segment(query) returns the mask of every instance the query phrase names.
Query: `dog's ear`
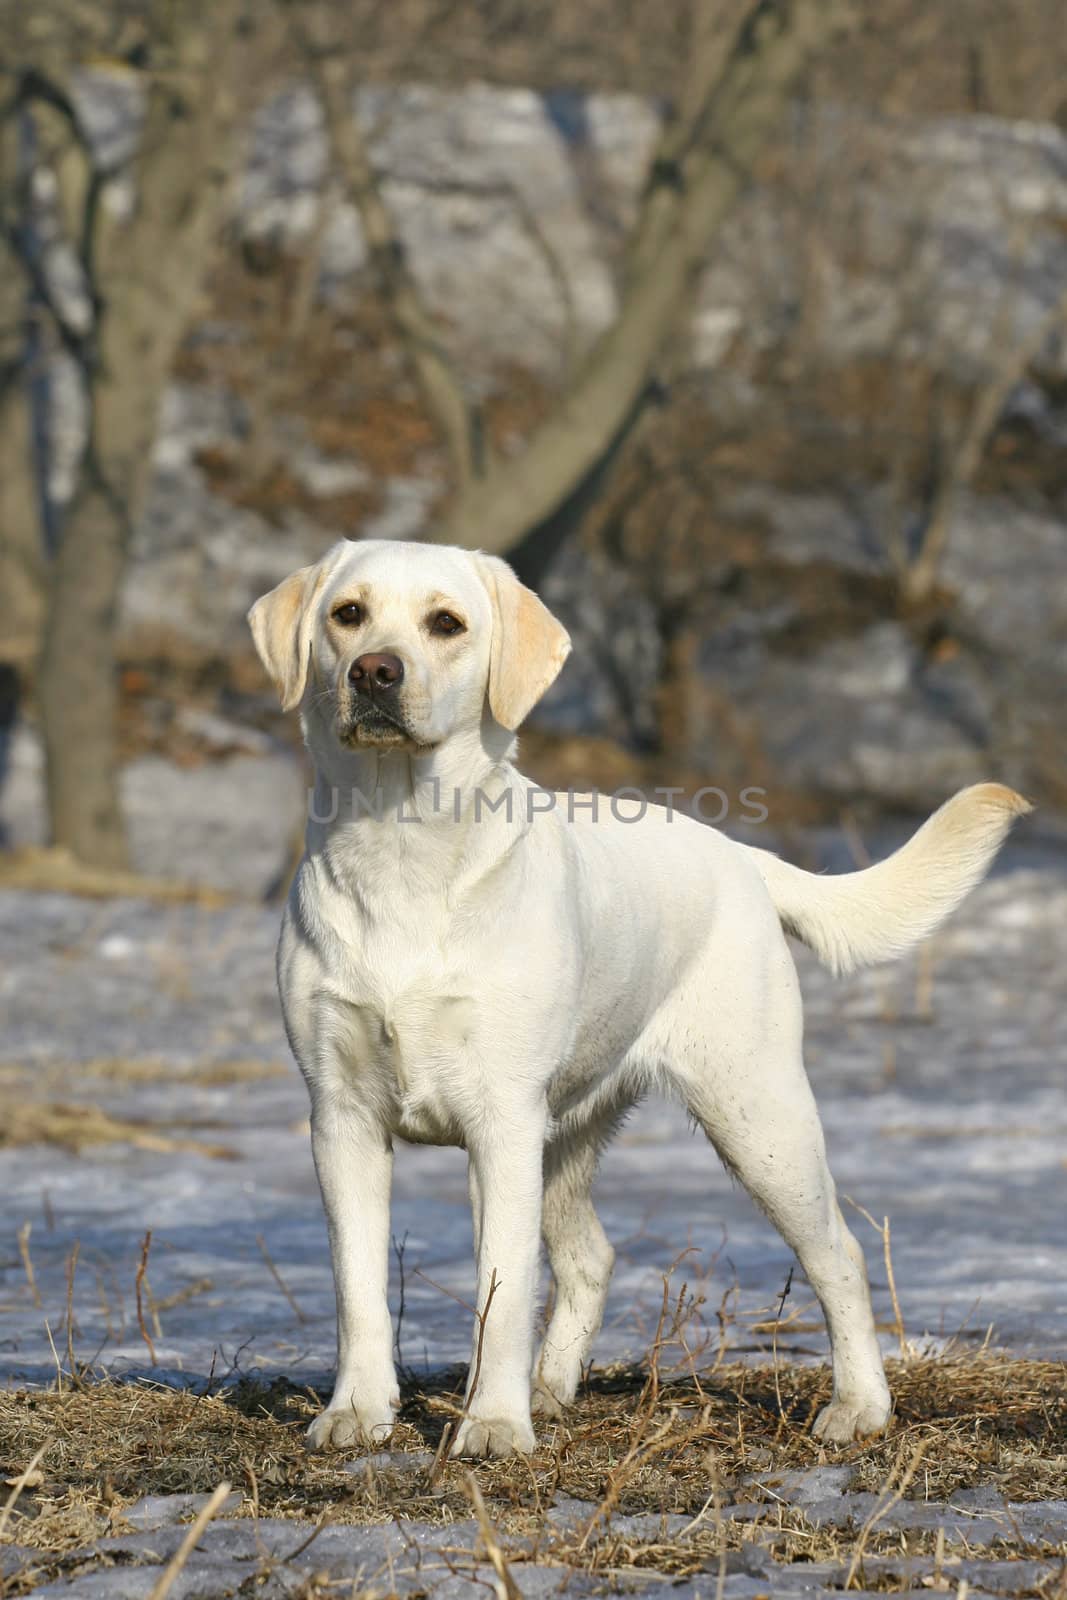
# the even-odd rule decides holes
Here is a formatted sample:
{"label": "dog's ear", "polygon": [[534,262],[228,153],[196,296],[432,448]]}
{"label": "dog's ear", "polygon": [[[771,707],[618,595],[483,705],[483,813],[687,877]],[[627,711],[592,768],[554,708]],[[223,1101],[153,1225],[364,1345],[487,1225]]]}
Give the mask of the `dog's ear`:
{"label": "dog's ear", "polygon": [[506,730],[515,731],[558,676],[572,645],[567,631],[532,590],[521,583],[507,563],[497,557],[479,553],[474,557],[492,603],[493,621],[488,687],[489,706],[495,720]]}
{"label": "dog's ear", "polygon": [[258,653],[279,694],[283,711],[291,710],[300,703],[306,685],[312,641],[311,634],[313,615],[312,603],[322,584],[326,572],[322,562],[295,571],[271,591],[256,601],[246,615]]}

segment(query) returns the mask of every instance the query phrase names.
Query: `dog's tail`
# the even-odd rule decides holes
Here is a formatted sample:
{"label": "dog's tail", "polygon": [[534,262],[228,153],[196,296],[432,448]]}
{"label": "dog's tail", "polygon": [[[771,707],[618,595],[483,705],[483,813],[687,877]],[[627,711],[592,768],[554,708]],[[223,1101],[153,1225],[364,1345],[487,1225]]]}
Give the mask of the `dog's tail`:
{"label": "dog's tail", "polygon": [[749,847],[786,931],[808,946],[836,974],[891,959],[931,933],[959,904],[984,875],[1015,819],[1031,811],[1030,803],[1011,789],[993,782],[967,787],[941,806],[906,844],[885,860],[858,872],[832,876],[816,875],[790,865],[767,851]]}

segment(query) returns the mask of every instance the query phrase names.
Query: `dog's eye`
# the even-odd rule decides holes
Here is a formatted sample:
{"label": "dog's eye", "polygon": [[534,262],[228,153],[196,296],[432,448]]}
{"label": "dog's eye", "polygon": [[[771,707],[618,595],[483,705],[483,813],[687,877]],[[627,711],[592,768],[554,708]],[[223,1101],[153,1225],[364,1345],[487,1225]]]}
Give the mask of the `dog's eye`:
{"label": "dog's eye", "polygon": [[363,609],[357,602],[346,602],[335,608],[332,614],[335,621],[345,627],[355,627],[363,621],[364,615]]}
{"label": "dog's eye", "polygon": [[447,611],[440,611],[431,618],[430,631],[434,634],[445,636],[453,636],[465,631],[465,624],[453,614]]}

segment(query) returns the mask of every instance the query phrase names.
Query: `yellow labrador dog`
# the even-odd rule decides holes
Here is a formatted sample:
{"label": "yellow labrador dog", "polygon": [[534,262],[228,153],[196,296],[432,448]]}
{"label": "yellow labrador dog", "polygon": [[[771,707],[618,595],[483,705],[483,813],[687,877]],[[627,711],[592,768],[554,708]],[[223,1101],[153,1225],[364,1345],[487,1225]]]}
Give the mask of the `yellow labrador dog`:
{"label": "yellow labrador dog", "polygon": [[[1006,787],[983,783],[950,799],[896,855],[864,872],[816,877],[643,800],[553,801],[514,768],[515,731],[558,674],[570,649],[565,629],[501,559],[432,544],[346,541],[260,599],[249,612],[254,641],[287,709],[298,708],[317,775],[303,859],[284,915],[278,979],[288,1034],[310,1091],[313,1152],[328,1222],[338,1306],[338,1369],[334,1397],[309,1430],[316,1447],[379,1441],[390,1432],[399,1402],[387,1292],[392,1139],[460,1145],[468,1153],[480,1306],[496,1288],[485,1326],[479,1379],[452,1448],[458,1456],[532,1450],[531,1411],[553,1414],[573,1399],[602,1314],[614,1257],[589,1198],[599,1151],[629,1107],[653,1089],[678,1097],[796,1254],[825,1312],[832,1350],[833,1396],[814,1423],[817,1436],[838,1443],[882,1429],[891,1413],[861,1250],[844,1223],[825,1158],[823,1134],[802,1060],[802,1002],[785,933],[798,937],[837,972],[894,956],[933,930],[982,876],[1025,801]],[[536,1360],[533,1344],[542,1234],[556,1284],[554,1312]]]}

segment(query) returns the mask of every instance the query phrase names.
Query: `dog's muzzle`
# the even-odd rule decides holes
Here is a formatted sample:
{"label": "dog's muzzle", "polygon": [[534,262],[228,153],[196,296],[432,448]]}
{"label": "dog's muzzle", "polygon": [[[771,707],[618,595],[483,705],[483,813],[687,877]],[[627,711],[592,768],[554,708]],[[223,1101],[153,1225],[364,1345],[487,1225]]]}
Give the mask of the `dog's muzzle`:
{"label": "dog's muzzle", "polygon": [[383,652],[362,655],[356,658],[348,669],[347,678],[350,689],[350,722],[348,735],[356,744],[391,744],[413,742],[411,732],[404,719],[400,703],[400,695],[405,673],[403,661],[395,653]]}

